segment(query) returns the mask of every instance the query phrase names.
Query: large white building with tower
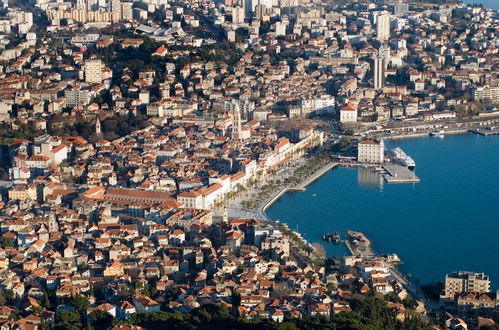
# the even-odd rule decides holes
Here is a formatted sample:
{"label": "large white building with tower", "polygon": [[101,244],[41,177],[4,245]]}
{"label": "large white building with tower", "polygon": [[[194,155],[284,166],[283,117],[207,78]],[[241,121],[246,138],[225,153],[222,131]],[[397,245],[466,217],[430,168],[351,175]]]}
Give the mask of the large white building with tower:
{"label": "large white building with tower", "polygon": [[383,139],[379,141],[375,139],[365,139],[360,141],[358,145],[358,161],[364,163],[379,164],[383,163],[384,159],[384,144]]}

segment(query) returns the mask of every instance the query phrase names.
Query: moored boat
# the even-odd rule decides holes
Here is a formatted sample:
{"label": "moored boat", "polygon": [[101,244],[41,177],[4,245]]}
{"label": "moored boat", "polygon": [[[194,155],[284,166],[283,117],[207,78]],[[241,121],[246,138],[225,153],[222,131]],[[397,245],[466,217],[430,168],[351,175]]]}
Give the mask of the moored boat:
{"label": "moored boat", "polygon": [[416,165],[414,160],[404,152],[401,148],[397,147],[398,148],[394,148],[391,152],[393,157],[394,162],[398,163],[403,166],[407,166],[406,167],[411,170],[414,170]]}
{"label": "moored boat", "polygon": [[435,131],[430,131],[429,134],[430,136],[443,137],[445,134],[446,133],[442,130],[433,130]]}
{"label": "moored boat", "polygon": [[341,238],[337,231],[332,233],[323,235],[322,240],[323,238],[323,241],[338,243],[340,242]]}

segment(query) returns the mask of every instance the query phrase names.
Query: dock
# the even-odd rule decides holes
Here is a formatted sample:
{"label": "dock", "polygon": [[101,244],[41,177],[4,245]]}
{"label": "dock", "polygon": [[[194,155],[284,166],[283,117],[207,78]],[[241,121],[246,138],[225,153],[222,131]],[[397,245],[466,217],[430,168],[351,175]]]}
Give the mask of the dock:
{"label": "dock", "polygon": [[478,129],[471,129],[467,132],[474,133],[479,135],[488,136],[499,135],[499,128],[491,127],[490,128]]}
{"label": "dock", "polygon": [[368,257],[366,256],[374,256],[374,253],[371,247],[371,242],[364,233],[358,231],[348,230],[347,232],[348,238],[344,240],[347,247],[350,251],[352,255]]}
{"label": "dock", "polygon": [[408,169],[407,167],[395,164],[384,164],[383,167],[387,173],[383,175],[384,180],[388,183],[419,183],[420,179],[416,176],[414,172]]}

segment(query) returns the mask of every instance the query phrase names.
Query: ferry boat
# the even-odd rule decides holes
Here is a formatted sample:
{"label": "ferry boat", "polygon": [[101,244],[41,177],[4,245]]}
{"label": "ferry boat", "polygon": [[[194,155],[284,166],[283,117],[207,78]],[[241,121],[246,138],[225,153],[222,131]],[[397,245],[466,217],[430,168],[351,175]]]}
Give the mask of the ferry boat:
{"label": "ferry boat", "polygon": [[443,130],[437,130],[433,131],[430,131],[429,134],[430,136],[443,137],[444,137],[445,133]]}
{"label": "ferry boat", "polygon": [[394,158],[394,161],[406,167],[411,170],[414,170],[416,165],[414,160],[404,152],[401,148],[398,147],[392,150],[392,154]]}
{"label": "ferry boat", "polygon": [[339,236],[338,232],[334,232],[330,234],[327,234],[323,235],[322,239],[325,241],[330,242],[339,243],[341,239],[340,234]]}

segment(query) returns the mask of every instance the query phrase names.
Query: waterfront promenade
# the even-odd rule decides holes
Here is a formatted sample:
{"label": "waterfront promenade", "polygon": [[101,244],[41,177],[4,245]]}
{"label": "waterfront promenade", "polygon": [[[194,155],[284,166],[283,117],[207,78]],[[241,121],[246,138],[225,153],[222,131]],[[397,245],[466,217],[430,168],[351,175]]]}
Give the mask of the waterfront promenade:
{"label": "waterfront promenade", "polygon": [[305,191],[307,186],[309,185],[329,171],[341,163],[335,162],[331,162],[315,172],[314,174],[307,178],[301,183],[293,187],[287,187],[280,190],[279,192],[259,206],[257,214],[263,219],[272,220],[265,214],[265,210],[269,207],[276,201],[284,194],[289,191]]}
{"label": "waterfront promenade", "polygon": [[486,131],[486,126],[498,126],[499,122],[499,116],[495,115],[490,116],[480,116],[463,119],[455,118],[442,121],[422,122],[390,122],[383,130],[375,131],[370,131],[364,132],[364,135],[375,138],[392,139],[410,138],[428,136],[430,131],[435,130],[444,130],[446,134],[460,134],[467,133],[471,131],[477,131],[481,132]]}

